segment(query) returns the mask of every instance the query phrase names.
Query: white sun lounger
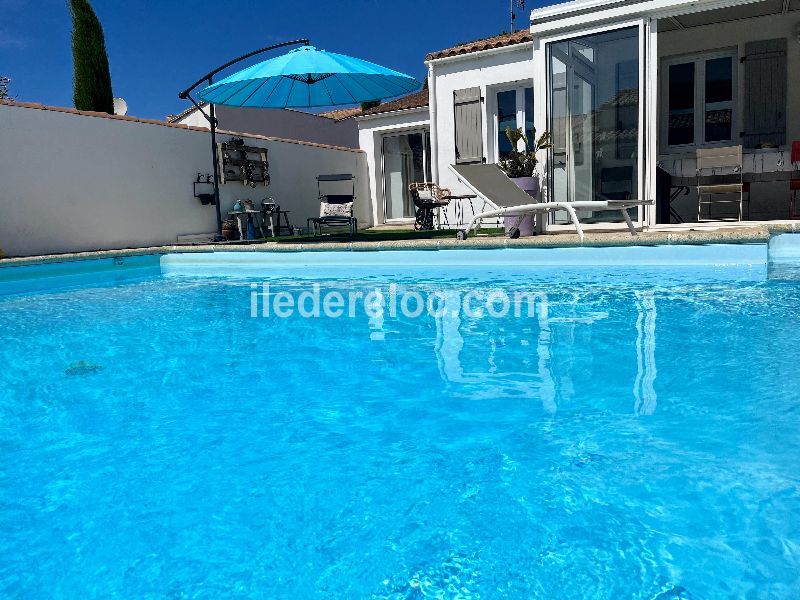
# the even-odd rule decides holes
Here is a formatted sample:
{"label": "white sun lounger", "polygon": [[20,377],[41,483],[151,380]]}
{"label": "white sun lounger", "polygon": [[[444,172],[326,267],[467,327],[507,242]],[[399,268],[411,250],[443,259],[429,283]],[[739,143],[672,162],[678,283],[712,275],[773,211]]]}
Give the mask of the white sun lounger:
{"label": "white sun lounger", "polygon": [[566,210],[582,242],[584,234],[575,210],[619,210],[633,236],[637,233],[628,213],[629,208],[653,204],[652,200],[629,199],[625,200],[604,200],[561,202],[532,202],[532,198],[505,175],[496,164],[475,164],[473,165],[450,165],[450,168],[459,180],[475,192],[479,198],[498,207],[491,210],[486,210],[474,215],[466,227],[458,232],[457,239],[465,240],[473,227],[477,232],[483,219],[493,217],[517,216],[521,219],[525,214],[545,213],[557,210]]}

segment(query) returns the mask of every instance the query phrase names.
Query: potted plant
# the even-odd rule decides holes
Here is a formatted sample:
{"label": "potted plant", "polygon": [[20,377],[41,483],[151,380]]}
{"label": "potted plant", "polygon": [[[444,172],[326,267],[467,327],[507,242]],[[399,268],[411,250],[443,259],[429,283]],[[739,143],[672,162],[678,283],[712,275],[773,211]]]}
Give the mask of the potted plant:
{"label": "potted plant", "polygon": [[[537,155],[539,151],[552,147],[550,132],[545,132],[536,140],[533,132],[535,143],[531,146],[522,128],[514,129],[508,127],[505,132],[507,137],[513,149],[507,157],[499,161],[498,165],[514,183],[530,195],[535,197],[539,190],[539,181],[536,172],[536,167],[538,163]],[[523,142],[524,150],[519,150],[519,141]]]}
{"label": "potted plant", "polygon": [[222,234],[225,239],[229,241],[237,239],[237,232],[234,221],[233,219],[225,219],[222,224]]}
{"label": "potted plant", "polygon": [[[535,199],[540,189],[536,167],[538,163],[537,154],[540,150],[552,147],[550,132],[544,132],[537,140],[533,131],[534,143],[531,147],[525,133],[522,128],[514,129],[508,127],[505,133],[511,144],[512,150],[507,157],[499,161],[498,165],[515,184]],[[528,214],[521,218],[514,216],[504,218],[504,222],[507,235],[514,237],[534,235],[534,214]],[[518,148],[521,141],[524,146],[524,151]]]}

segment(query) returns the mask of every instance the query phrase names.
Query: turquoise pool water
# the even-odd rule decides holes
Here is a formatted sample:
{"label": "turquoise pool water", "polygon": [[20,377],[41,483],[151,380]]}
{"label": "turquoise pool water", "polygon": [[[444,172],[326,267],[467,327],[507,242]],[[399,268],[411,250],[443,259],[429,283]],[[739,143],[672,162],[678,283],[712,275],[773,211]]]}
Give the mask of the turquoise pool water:
{"label": "turquoise pool water", "polygon": [[[180,257],[139,266],[135,278],[112,283],[83,275],[68,288],[0,295],[0,597],[339,598],[796,598],[800,586],[800,378],[797,325],[800,312],[800,281],[770,278],[765,264],[746,251],[705,260],[675,259],[675,265],[559,266],[521,255],[483,253],[441,266],[431,252],[412,260],[353,265],[333,257],[265,264],[254,257],[206,262]],[[321,291],[368,292],[396,283],[399,293],[436,294],[448,312],[437,316],[366,315],[358,305],[354,317],[251,317],[252,284],[268,277],[270,293],[287,292],[296,297],[319,282]],[[535,299],[533,316],[467,316],[456,308],[470,290],[480,299],[496,291],[530,292]]]}

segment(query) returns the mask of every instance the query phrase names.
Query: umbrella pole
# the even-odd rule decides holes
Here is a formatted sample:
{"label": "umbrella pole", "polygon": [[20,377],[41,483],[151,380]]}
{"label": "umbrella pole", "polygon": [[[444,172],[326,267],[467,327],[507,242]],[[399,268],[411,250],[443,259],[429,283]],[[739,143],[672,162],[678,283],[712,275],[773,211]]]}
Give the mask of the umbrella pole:
{"label": "umbrella pole", "polygon": [[[205,115],[204,111],[191,96],[191,92],[205,81],[211,86],[215,74],[241,61],[261,53],[291,45],[309,45],[309,40],[304,38],[271,45],[251,52],[227,62],[204,76],[187,89],[179,93],[179,98],[189,100],[200,110],[201,114]],[[213,179],[217,226],[217,238],[222,238],[222,221],[219,191],[219,170],[218,149],[216,141],[216,129],[217,121],[215,115],[215,106],[211,102],[209,110],[209,115],[205,118],[209,121],[211,134],[213,165]]]}
{"label": "umbrella pole", "polygon": [[213,184],[215,204],[217,228],[217,237],[222,238],[222,221],[219,182],[220,175],[219,168],[218,146],[216,140],[216,128],[217,120],[215,116],[215,106],[212,102],[209,109],[213,167]]}

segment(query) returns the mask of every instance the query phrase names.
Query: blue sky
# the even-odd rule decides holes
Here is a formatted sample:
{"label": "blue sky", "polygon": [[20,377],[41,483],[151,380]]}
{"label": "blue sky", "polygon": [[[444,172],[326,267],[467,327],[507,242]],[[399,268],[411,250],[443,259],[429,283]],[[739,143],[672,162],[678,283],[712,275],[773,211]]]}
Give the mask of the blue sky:
{"label": "blue sky", "polygon": [[[508,30],[508,0],[340,0],[318,1],[228,0],[92,0],[104,28],[115,95],[126,98],[132,115],[159,119],[188,107],[176,94],[207,71],[232,58],[267,44],[306,36],[318,47],[363,58],[407,73],[421,80],[425,74],[423,60],[426,52]],[[0,0],[0,74],[12,77],[11,92],[18,100],[72,107],[72,71],[69,17],[66,0]],[[530,7],[553,3],[528,1],[519,22],[525,23]]]}

